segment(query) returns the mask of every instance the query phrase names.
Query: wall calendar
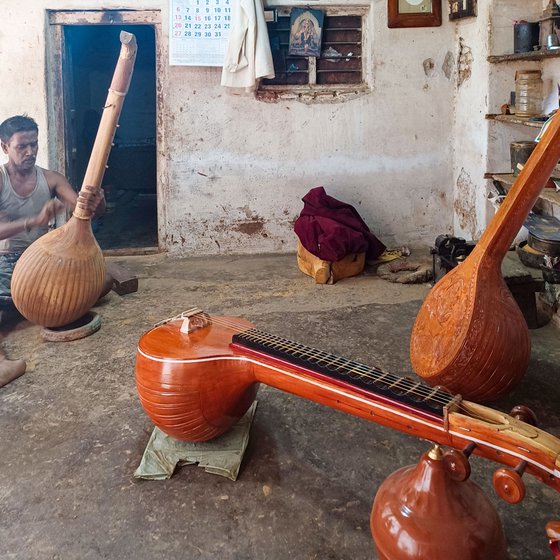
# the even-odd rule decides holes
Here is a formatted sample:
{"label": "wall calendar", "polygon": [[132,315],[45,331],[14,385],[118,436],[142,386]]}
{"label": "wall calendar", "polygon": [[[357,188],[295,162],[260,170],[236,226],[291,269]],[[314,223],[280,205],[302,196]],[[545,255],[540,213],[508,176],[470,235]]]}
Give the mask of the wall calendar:
{"label": "wall calendar", "polygon": [[169,33],[170,43],[169,56],[171,65],[210,66],[223,66],[232,20],[232,4],[234,0],[170,0],[170,28]]}

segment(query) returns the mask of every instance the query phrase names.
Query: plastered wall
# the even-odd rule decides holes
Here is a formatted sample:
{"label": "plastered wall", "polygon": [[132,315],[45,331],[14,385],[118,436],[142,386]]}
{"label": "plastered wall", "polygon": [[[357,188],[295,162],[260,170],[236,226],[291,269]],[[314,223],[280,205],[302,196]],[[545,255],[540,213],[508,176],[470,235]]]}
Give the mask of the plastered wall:
{"label": "plastered wall", "polygon": [[[233,96],[220,85],[220,68],[165,67],[161,110],[158,117],[159,215],[160,246],[174,254],[196,255],[294,251],[293,223],[302,208],[301,198],[312,186],[323,185],[330,194],[354,205],[371,228],[388,246],[432,244],[436,235],[451,232],[458,213],[455,202],[458,173],[467,163],[457,164],[456,127],[471,136],[484,138],[484,128],[478,129],[484,107],[476,105],[474,121],[465,109],[460,121],[456,110],[458,43],[455,25],[447,21],[445,6],[442,28],[388,29],[386,0],[375,0],[370,3],[367,72],[372,92],[346,101],[304,103],[288,99],[269,104],[249,96]],[[0,28],[0,81],[3,85],[2,116],[25,112],[37,118],[43,133],[47,128],[49,111],[45,76],[46,26],[45,9],[161,9],[161,41],[167,42],[168,3],[156,0],[108,2],[76,1],[3,0],[3,24]],[[468,171],[473,185],[473,207],[465,206],[462,212],[474,211],[465,230],[480,231],[484,213],[478,191],[481,179],[476,166]],[[469,40],[475,56],[485,58],[484,45],[476,47],[484,34],[481,28]],[[39,164],[52,166],[56,164],[44,141],[49,136],[43,134]],[[481,65],[477,79],[469,82],[473,98],[478,98],[484,69]],[[166,45],[160,45],[162,57],[167,55]],[[477,160],[483,162],[484,142]]]}
{"label": "plastered wall", "polygon": [[453,125],[454,135],[452,140],[453,150],[453,205],[454,233],[469,240],[478,238],[486,223],[486,201],[487,189],[484,175],[487,169],[488,135],[488,122],[484,119],[488,109],[489,66],[486,61],[489,45],[489,30],[488,26],[490,5],[486,2],[478,2],[478,18],[467,18],[456,22],[454,29],[455,52],[457,53],[457,70],[455,76],[456,95],[453,111]]}

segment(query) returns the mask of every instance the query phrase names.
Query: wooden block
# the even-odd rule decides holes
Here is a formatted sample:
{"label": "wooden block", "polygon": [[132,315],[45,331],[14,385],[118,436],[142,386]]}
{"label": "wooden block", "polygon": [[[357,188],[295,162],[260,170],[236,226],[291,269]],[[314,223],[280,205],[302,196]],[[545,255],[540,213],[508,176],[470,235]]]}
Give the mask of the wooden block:
{"label": "wooden block", "polygon": [[351,254],[338,261],[333,262],[322,260],[306,250],[298,239],[297,246],[297,258],[298,266],[302,272],[314,278],[315,282],[319,284],[334,284],[340,279],[358,275],[363,271],[365,264],[365,253]]}
{"label": "wooden block", "polygon": [[107,272],[114,280],[112,289],[119,295],[123,295],[135,292],[138,290],[138,279],[130,270],[123,266],[113,262],[107,262],[106,264]]}

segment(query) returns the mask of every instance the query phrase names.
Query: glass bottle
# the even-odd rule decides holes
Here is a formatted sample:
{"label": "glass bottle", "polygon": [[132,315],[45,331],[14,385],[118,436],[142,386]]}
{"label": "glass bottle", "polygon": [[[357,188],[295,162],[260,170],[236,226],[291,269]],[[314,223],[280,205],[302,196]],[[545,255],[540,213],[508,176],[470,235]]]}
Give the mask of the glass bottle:
{"label": "glass bottle", "polygon": [[540,70],[521,70],[516,72],[515,83],[515,89],[516,93],[515,102],[515,113],[519,116],[536,116],[542,114],[543,94],[543,83]]}

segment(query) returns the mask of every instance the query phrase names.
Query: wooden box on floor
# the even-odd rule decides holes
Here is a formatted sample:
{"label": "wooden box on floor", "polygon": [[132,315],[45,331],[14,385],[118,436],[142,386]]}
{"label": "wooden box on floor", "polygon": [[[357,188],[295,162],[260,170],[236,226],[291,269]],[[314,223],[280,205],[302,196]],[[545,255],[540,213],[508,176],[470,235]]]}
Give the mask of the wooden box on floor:
{"label": "wooden box on floor", "polygon": [[339,280],[345,278],[358,275],[363,271],[365,264],[365,253],[361,253],[351,254],[338,261],[331,262],[320,259],[305,249],[298,239],[297,246],[297,260],[299,269],[304,273],[310,276],[319,284],[333,284]]}

